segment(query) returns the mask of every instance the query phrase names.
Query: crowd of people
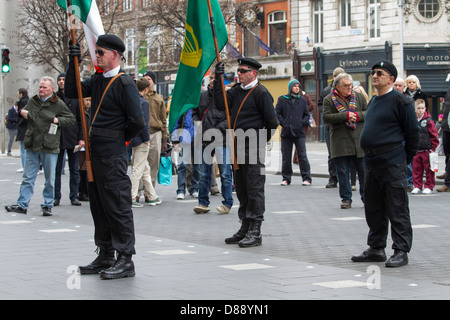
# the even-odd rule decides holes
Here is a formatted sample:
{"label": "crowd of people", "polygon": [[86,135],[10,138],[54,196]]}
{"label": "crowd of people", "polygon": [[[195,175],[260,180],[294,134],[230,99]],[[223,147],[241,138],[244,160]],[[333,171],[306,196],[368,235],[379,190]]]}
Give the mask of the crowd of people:
{"label": "crowd of people", "polygon": [[[168,132],[166,106],[161,96],[155,92],[156,74],[150,70],[141,78],[134,81],[119,67],[126,47],[121,39],[111,33],[98,37],[96,52],[97,62],[102,71],[81,82],[83,100],[79,100],[74,66],[81,53],[79,45],[69,45],[69,69],[58,76],[56,83],[50,76],[41,78],[38,94],[29,99],[25,89],[19,89],[17,103],[8,113],[8,130],[20,142],[23,176],[17,203],[5,207],[7,211],[26,214],[38,171],[42,166],[45,178],[42,208],[43,216],[50,216],[53,207],[58,206],[62,197],[61,178],[67,158],[69,170],[69,198],[72,206],[80,206],[82,201],[88,201],[95,228],[95,244],[99,249],[97,257],[90,263],[80,267],[81,274],[100,274],[101,279],[115,279],[134,276],[135,235],[132,208],[161,205],[162,199],[157,195],[156,186],[161,157],[172,143],[177,181],[176,199],[182,201],[187,192],[199,201],[192,210],[197,214],[210,212],[210,195],[221,194],[224,201],[215,209],[222,214],[230,213],[234,201],[232,193],[236,191],[240,224],[237,231],[224,241],[245,248],[262,245],[261,229],[265,211],[265,146],[277,128],[281,125],[282,186],[288,187],[292,180],[293,146],[304,186],[312,185],[311,168],[306,149],[306,132],[311,123],[311,100],[302,90],[300,81],[294,79],[289,82],[286,95],[279,96],[274,108],[274,98],[257,78],[261,64],[253,58],[238,58],[238,82],[225,88],[220,80],[225,72],[225,65],[220,61],[209,71],[209,82],[201,95],[198,107],[189,110],[179,118],[173,132]],[[382,60],[373,65],[371,75],[376,94],[370,101],[363,88],[341,67],[334,70],[332,83],[324,89],[318,102],[325,124],[325,138],[329,155],[329,181],[326,188],[338,188],[341,209],[350,209],[357,173],[360,198],[364,205],[369,232],[367,242],[370,248],[350,259],[356,262],[386,261],[386,267],[398,267],[407,264],[412,241],[412,234],[407,193],[432,193],[435,186],[435,174],[431,167],[429,154],[438,149],[441,140],[448,170],[450,149],[448,114],[450,106],[450,89],[447,94],[439,131],[427,110],[428,100],[416,76],[411,75],[404,81],[398,76],[396,67],[390,62]],[[388,260],[385,251],[389,222],[392,226],[393,254]],[[444,173],[445,184],[436,191],[450,191],[450,176]],[[89,141],[85,141],[81,118],[84,110]],[[254,141],[250,132],[258,132]],[[220,191],[216,181],[220,176]],[[139,202],[142,194],[145,202]]]}

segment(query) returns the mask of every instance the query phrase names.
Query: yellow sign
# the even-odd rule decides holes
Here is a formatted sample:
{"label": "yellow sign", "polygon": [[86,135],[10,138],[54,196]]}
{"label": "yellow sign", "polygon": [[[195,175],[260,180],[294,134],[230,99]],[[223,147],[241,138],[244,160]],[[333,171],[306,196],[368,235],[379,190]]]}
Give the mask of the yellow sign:
{"label": "yellow sign", "polygon": [[180,59],[183,64],[195,68],[197,68],[202,57],[202,52],[203,50],[199,48],[198,41],[196,37],[193,32],[193,28],[186,23],[186,30],[183,48]]}

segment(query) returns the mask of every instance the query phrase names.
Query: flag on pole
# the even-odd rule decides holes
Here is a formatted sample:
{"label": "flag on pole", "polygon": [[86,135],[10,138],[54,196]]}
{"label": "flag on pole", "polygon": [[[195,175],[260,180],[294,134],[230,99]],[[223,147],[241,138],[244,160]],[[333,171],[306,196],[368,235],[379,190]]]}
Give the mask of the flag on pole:
{"label": "flag on pole", "polygon": [[[90,53],[91,58],[94,66],[97,66],[97,62],[95,52],[96,47],[95,45],[97,40],[99,36],[105,33],[97,5],[95,0],[72,0],[72,4],[70,9],[74,15],[82,21],[86,39]],[[64,9],[67,10],[67,0],[57,0],[57,4]]]}
{"label": "flag on pole", "polygon": [[[172,131],[178,118],[188,110],[197,107],[200,99],[202,80],[216,57],[214,40],[209,17],[208,3],[204,0],[188,0],[185,28],[185,37],[176,79],[172,96],[171,105],[169,115],[169,132]],[[210,0],[213,15],[219,52],[223,48],[228,41],[228,34],[221,10],[217,0]]]}

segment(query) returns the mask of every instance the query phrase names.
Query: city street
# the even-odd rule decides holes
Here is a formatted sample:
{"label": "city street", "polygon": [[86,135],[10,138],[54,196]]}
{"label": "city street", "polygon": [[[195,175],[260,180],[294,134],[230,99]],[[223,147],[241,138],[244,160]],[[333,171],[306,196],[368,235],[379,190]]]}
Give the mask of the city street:
{"label": "city street", "polygon": [[[236,245],[225,245],[224,240],[239,229],[237,196],[230,214],[221,215],[214,209],[221,204],[222,196],[211,196],[210,214],[195,214],[192,210],[198,201],[187,194],[185,200],[176,200],[176,175],[171,186],[157,185],[155,189],[163,201],[161,205],[133,209],[136,233],[135,277],[117,280],[101,280],[98,275],[80,276],[76,271],[77,265],[90,263],[96,256],[93,238],[94,229],[87,201],[81,207],[71,206],[68,197],[68,169],[62,179],[63,193],[60,206],[53,208],[53,217],[43,217],[40,209],[44,176],[38,175],[35,190],[27,215],[8,213],[3,206],[15,203],[18,197],[21,177],[16,171],[20,166],[19,151],[14,149],[12,158],[0,154],[0,256],[0,299],[113,300],[117,299],[188,300],[215,300],[333,300],[450,299],[450,249],[449,193],[434,193],[430,195],[409,195],[414,238],[408,265],[400,268],[386,268],[383,263],[353,263],[350,257],[365,250],[368,230],[364,216],[364,210],[358,191],[353,192],[352,209],[340,209],[340,200],[337,188],[327,189],[327,153],[325,143],[309,142],[307,146],[313,177],[312,186],[302,186],[297,164],[293,168],[296,173],[290,186],[280,186],[281,178],[279,174],[279,145],[275,144],[268,155],[265,220],[262,226],[263,243],[260,247],[240,248]],[[386,255],[392,255],[390,234]],[[440,173],[442,173],[444,157],[440,156]],[[437,180],[437,189],[443,180]],[[220,312],[224,315],[227,309],[223,308]],[[182,314],[185,310],[172,310]]]}

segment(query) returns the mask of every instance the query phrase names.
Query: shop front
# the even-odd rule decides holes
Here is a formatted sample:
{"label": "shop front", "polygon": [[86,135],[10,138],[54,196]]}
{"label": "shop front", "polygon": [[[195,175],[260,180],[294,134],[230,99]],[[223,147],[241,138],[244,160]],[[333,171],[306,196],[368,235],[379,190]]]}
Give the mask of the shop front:
{"label": "shop front", "polygon": [[404,48],[404,65],[407,76],[412,75],[417,76],[420,82],[422,91],[428,95],[428,110],[435,122],[442,111],[443,99],[450,85],[450,47],[426,47],[422,46],[420,47],[410,47]]}

